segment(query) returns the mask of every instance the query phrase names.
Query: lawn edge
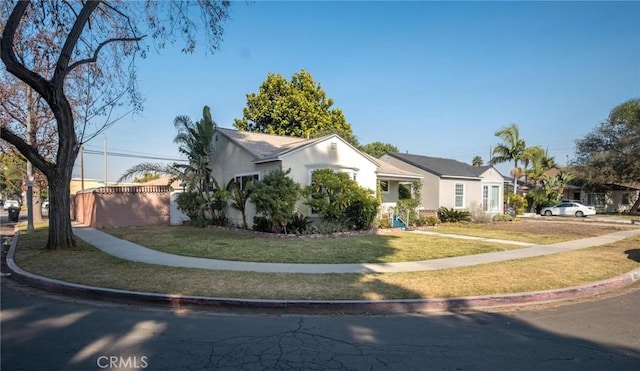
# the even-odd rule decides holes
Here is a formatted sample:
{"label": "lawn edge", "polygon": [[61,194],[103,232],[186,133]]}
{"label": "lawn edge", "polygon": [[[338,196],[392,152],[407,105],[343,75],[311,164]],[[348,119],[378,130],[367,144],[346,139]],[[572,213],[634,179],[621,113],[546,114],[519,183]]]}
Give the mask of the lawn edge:
{"label": "lawn edge", "polygon": [[211,297],[154,293],[105,288],[67,282],[31,273],[19,267],[14,260],[19,235],[15,235],[6,258],[7,266],[16,280],[30,286],[64,295],[75,295],[90,299],[111,300],[119,302],[147,304],[161,304],[173,307],[192,306],[220,309],[253,309],[312,314],[329,313],[352,314],[371,313],[382,314],[454,311],[529,305],[570,300],[599,294],[623,288],[640,280],[640,268],[636,268],[624,274],[608,279],[562,289],[495,295],[472,296],[449,298],[375,300],[287,300]]}

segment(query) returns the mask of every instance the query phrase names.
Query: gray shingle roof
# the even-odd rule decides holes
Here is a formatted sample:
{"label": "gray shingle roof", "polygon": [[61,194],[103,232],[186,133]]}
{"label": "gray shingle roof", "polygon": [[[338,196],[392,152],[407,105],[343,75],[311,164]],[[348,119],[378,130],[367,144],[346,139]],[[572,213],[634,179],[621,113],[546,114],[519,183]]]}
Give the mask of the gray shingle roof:
{"label": "gray shingle roof", "polygon": [[474,167],[471,165],[456,160],[418,155],[411,154],[395,153],[388,152],[388,155],[441,177],[445,176],[456,177],[477,178],[491,166]]}

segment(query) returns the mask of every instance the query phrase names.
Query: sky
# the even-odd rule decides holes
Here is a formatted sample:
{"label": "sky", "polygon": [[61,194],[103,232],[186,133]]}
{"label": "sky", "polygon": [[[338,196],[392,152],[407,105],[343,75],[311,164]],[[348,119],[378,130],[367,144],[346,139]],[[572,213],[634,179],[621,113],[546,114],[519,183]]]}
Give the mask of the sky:
{"label": "sky", "polygon": [[[138,78],[144,101],[144,112],[124,118],[85,146],[91,152],[106,151],[130,155],[180,159],[173,137],[177,134],[172,122],[176,116],[187,115],[195,121],[201,118],[203,106],[210,105],[214,121],[219,127],[232,128],[234,118],[241,118],[247,94],[257,92],[269,72],[289,78],[302,69],[308,70],[337,108],[341,109],[361,144],[379,141],[396,145],[401,152],[454,159],[468,163],[477,155],[488,163],[491,149],[501,141],[493,134],[501,128],[516,122],[528,146],[540,145],[563,166],[574,157],[576,142],[605,120],[614,106],[640,96],[640,2],[395,2],[373,1],[341,2],[234,2],[219,51],[213,54],[202,49],[191,55],[180,54],[180,46],[167,48],[138,62]],[[108,155],[106,165],[103,154],[84,154],[84,178],[117,180],[131,165],[156,160]],[[496,166],[505,176],[510,172],[508,164]],[[77,160],[73,175],[80,176],[80,167]]]}

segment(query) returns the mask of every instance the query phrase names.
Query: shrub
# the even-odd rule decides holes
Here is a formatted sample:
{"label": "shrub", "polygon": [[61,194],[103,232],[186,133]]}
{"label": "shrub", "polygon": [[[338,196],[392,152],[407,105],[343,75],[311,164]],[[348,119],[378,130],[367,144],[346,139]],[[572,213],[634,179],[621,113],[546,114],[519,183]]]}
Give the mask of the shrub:
{"label": "shrub", "polygon": [[471,219],[471,215],[469,211],[463,210],[458,210],[451,208],[442,207],[438,209],[438,217],[442,223],[450,222],[448,223],[461,222],[469,222]]}
{"label": "shrub", "polygon": [[391,228],[391,223],[388,217],[384,217],[382,218],[378,218],[376,221],[377,228],[385,229],[386,228]]}
{"label": "shrub", "polygon": [[312,183],[302,192],[308,197],[305,204],[311,207],[321,218],[325,222],[341,226],[341,228],[360,230],[371,228],[374,219],[378,209],[379,201],[371,191],[362,187],[346,173],[336,172],[331,169],[317,169],[312,174]]}
{"label": "shrub", "polygon": [[425,225],[430,226],[435,226],[440,223],[440,221],[437,217],[433,216],[427,216],[429,217],[424,217],[425,221]]}
{"label": "shrub", "polygon": [[504,214],[498,214],[493,217],[493,221],[496,222],[502,222],[517,221],[518,219],[511,216],[512,215]]}
{"label": "shrub", "polygon": [[288,224],[288,230],[294,233],[299,234],[304,234],[312,223],[312,221],[307,217],[300,214],[294,214]]}
{"label": "shrub", "polygon": [[272,223],[267,217],[261,216],[255,216],[253,219],[253,224],[252,228],[254,231],[263,232],[273,233],[274,231],[274,227]]}
{"label": "shrub", "polygon": [[198,192],[184,192],[177,195],[176,202],[178,207],[181,211],[185,212],[190,219],[190,224],[196,226],[201,227],[209,223],[204,215],[204,211],[206,208],[206,201]]}
{"label": "shrub", "polygon": [[527,205],[527,200],[524,196],[520,196],[520,195],[512,193],[508,195],[507,203],[511,206],[516,210],[516,214],[519,215],[523,214]]}
{"label": "shrub", "polygon": [[479,204],[475,203],[474,203],[471,208],[470,213],[470,217],[472,222],[477,223],[489,223],[493,220],[491,214],[486,213]]}
{"label": "shrub", "polygon": [[257,211],[269,220],[272,227],[278,231],[282,223],[287,223],[293,214],[294,208],[301,192],[300,185],[287,176],[290,171],[290,169],[285,172],[281,170],[275,170],[266,175],[262,180],[253,183],[250,199],[254,202]]}

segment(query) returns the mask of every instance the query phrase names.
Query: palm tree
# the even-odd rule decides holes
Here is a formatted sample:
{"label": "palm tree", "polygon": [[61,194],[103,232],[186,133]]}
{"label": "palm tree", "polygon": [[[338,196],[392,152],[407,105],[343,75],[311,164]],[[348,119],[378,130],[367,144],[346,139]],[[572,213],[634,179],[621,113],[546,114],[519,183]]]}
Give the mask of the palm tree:
{"label": "palm tree", "polygon": [[252,193],[252,180],[248,179],[246,183],[241,186],[239,182],[232,178],[227,185],[227,190],[230,196],[229,200],[232,207],[240,211],[242,218],[242,225],[243,229],[248,229],[248,226],[246,218],[246,204],[250,197]]}
{"label": "palm tree", "polygon": [[519,166],[519,162],[523,159],[523,154],[526,148],[526,144],[524,140],[519,137],[519,128],[517,124],[512,124],[495,132],[495,136],[500,138],[503,141],[495,147],[492,152],[493,156],[489,163],[493,165],[500,163],[502,163],[514,161],[514,166],[511,172],[514,179],[513,181],[514,187],[514,194],[517,193],[517,181],[522,175],[522,170]]}
{"label": "palm tree", "polygon": [[205,106],[203,110],[203,118],[194,124],[187,116],[179,116],[175,118],[174,125],[178,131],[174,141],[179,146],[178,150],[186,157],[186,163],[174,163],[170,165],[159,163],[142,163],[134,166],[127,170],[119,180],[120,181],[148,173],[171,176],[170,183],[176,180],[181,180],[186,182],[188,192],[197,192],[206,202],[205,207],[212,207],[211,216],[215,215],[214,202],[215,195],[212,191],[219,188],[211,175],[212,171],[210,164],[213,154],[212,142],[215,124],[212,120],[209,107]]}
{"label": "palm tree", "polygon": [[481,156],[475,156],[472,160],[472,166],[477,167],[479,167],[483,165],[483,160]]}

